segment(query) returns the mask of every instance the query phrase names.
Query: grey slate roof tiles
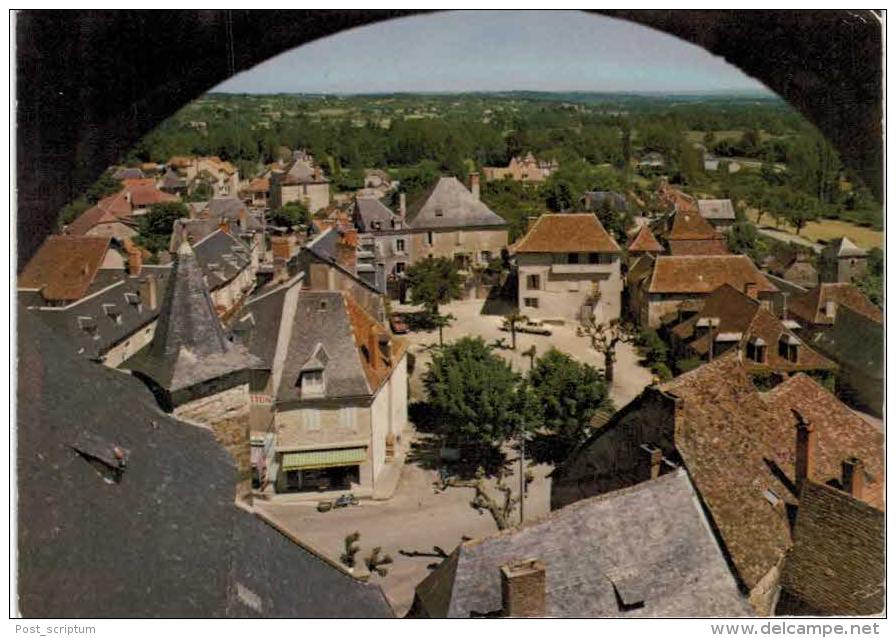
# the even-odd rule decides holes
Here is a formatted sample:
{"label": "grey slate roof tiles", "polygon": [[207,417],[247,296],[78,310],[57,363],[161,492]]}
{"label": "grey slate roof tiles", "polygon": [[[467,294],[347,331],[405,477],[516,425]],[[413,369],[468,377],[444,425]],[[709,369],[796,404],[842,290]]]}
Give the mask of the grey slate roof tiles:
{"label": "grey slate roof tiles", "polygon": [[[679,470],[651,481],[575,503],[536,521],[483,539],[462,543],[449,558],[419,586],[417,592],[430,614],[436,617],[465,617],[496,612],[502,608],[500,566],[514,561],[532,558],[542,560],[546,569],[547,615],[555,617],[622,617],[745,616],[752,614],[745,599],[741,595],[708,525],[686,473]],[[614,590],[633,591],[643,602],[643,607],[621,610]]]}
{"label": "grey slate roof tiles", "polygon": [[435,185],[408,210],[408,226],[412,229],[420,230],[430,229],[476,227],[506,227],[507,222],[491,210],[482,202],[473,197],[472,193],[455,177],[441,177]]}

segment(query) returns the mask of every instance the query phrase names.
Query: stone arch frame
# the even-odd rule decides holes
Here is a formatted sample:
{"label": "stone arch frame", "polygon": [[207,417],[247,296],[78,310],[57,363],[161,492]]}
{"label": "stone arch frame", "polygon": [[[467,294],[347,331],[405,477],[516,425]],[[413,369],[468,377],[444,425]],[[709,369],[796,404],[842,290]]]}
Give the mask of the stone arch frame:
{"label": "stone arch frame", "polygon": [[[54,226],[58,210],[78,195],[127,149],[168,116],[228,77],[296,46],[351,28],[388,19],[426,12],[402,10],[211,10],[165,11],[126,10],[82,11],[23,11],[16,13],[17,187],[17,241],[19,270]],[[608,10],[594,12],[625,19],[677,36],[727,60],[783,97],[821,130],[880,201],[883,192],[882,95],[882,32],[879,14],[871,11]],[[231,51],[229,34],[237,44]]]}

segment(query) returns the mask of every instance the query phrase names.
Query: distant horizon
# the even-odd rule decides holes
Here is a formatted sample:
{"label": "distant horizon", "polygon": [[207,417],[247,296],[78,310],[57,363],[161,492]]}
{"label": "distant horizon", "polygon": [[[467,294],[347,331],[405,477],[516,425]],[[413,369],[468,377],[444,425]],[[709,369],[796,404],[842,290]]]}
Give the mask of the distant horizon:
{"label": "distant horizon", "polygon": [[744,88],[743,89],[658,91],[642,90],[623,90],[615,91],[580,89],[548,89],[540,90],[526,89],[429,91],[394,90],[355,92],[332,91],[328,92],[294,91],[235,91],[210,90],[204,95],[241,96],[285,96],[308,97],[365,97],[388,96],[435,96],[490,95],[490,96],[524,94],[557,95],[622,96],[667,97],[688,96],[744,96],[775,100],[784,100],[780,96],[767,90]]}
{"label": "distant horizon", "polygon": [[668,34],[621,19],[573,11],[482,10],[478,11],[448,11],[396,18],[343,31],[284,52],[213,87],[208,93],[334,95],[505,93],[512,92],[686,95],[691,94],[775,94],[760,82],[702,48]]}

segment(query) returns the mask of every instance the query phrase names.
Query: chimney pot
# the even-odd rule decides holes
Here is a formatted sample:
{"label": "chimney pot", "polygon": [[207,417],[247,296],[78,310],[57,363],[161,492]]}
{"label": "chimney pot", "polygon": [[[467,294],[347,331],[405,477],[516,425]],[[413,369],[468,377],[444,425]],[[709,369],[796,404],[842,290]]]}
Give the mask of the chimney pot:
{"label": "chimney pot", "polygon": [[140,287],[140,292],[141,302],[150,310],[156,310],[158,306],[158,295],[157,280],[154,275],[147,275],[142,281]]}
{"label": "chimney pot", "polygon": [[827,300],[824,307],[825,316],[830,319],[834,319],[836,315],[836,303],[831,300]]}
{"label": "chimney pot", "polygon": [[744,287],[744,294],[752,299],[758,299],[758,284],[754,282],[747,282]]}
{"label": "chimney pot", "polygon": [[475,200],[480,201],[480,177],[478,172],[474,172],[470,174],[470,178],[471,192]]}
{"label": "chimney pot", "polygon": [[814,474],[816,443],[816,433],[813,425],[805,420],[799,412],[792,410],[797,419],[796,432],[795,482],[798,491],[801,491],[803,485],[807,479],[811,480]]}
{"label": "chimney pot", "polygon": [[399,196],[399,216],[403,222],[405,220],[407,211],[406,210],[406,195],[403,191]]}
{"label": "chimney pot", "polygon": [[850,457],[842,462],[842,477],[841,482],[843,490],[857,499],[862,499],[865,485],[864,464],[861,459],[854,457]]}
{"label": "chimney pot", "polygon": [[142,253],[139,248],[133,247],[127,251],[128,259],[128,274],[135,277],[140,275],[142,268]]}
{"label": "chimney pot", "polygon": [[543,562],[537,559],[527,559],[504,565],[500,568],[503,610],[504,617],[546,617],[546,576]]}
{"label": "chimney pot", "polygon": [[640,453],[642,457],[642,466],[644,469],[642,474],[645,480],[652,480],[659,477],[662,469],[663,454],[660,448],[651,444],[647,443],[640,446]]}

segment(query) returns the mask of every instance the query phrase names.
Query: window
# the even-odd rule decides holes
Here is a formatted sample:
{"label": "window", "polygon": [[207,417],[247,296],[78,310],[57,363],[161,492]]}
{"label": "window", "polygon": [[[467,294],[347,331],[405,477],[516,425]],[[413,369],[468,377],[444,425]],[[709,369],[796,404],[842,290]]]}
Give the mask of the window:
{"label": "window", "polygon": [[540,290],[540,275],[535,274],[533,275],[527,275],[526,280],[526,284],[527,290]]}
{"label": "window", "polygon": [[400,238],[401,239],[396,239],[395,246],[396,252],[400,253],[404,253],[405,251],[405,240]]}
{"label": "window", "polygon": [[431,246],[434,244],[434,239],[433,232],[428,230],[427,235],[427,244]]}
{"label": "window", "polygon": [[598,264],[602,263],[601,256],[599,253],[588,253],[588,264]]}
{"label": "window", "polygon": [[781,357],[786,359],[791,362],[797,362],[798,358],[798,340],[790,335],[784,335],[779,342],[779,347],[778,352]]}
{"label": "window", "polygon": [[303,419],[305,427],[308,431],[316,431],[320,430],[321,424],[320,411],[316,410],[305,410],[303,414]]}
{"label": "window", "polygon": [[443,215],[443,209],[439,207],[435,209],[435,216],[440,217],[444,216]]}
{"label": "window", "polygon": [[748,359],[758,363],[764,363],[766,359],[766,346],[763,342],[753,339],[748,342],[746,348],[746,355]]}
{"label": "window", "polygon": [[491,252],[489,251],[481,251],[480,256],[480,262],[484,264],[488,264],[491,260]]}
{"label": "window", "polygon": [[324,392],[324,385],[323,370],[310,370],[301,373],[301,394],[304,396],[321,396]]}
{"label": "window", "polygon": [[525,307],[530,308],[539,308],[539,298],[525,298],[524,303]]}
{"label": "window", "polygon": [[567,258],[567,263],[570,264],[578,264],[579,262],[579,254],[577,253],[568,253]]}
{"label": "window", "polygon": [[395,265],[395,273],[400,275],[404,273],[406,268],[406,264],[403,262],[397,262]]}

